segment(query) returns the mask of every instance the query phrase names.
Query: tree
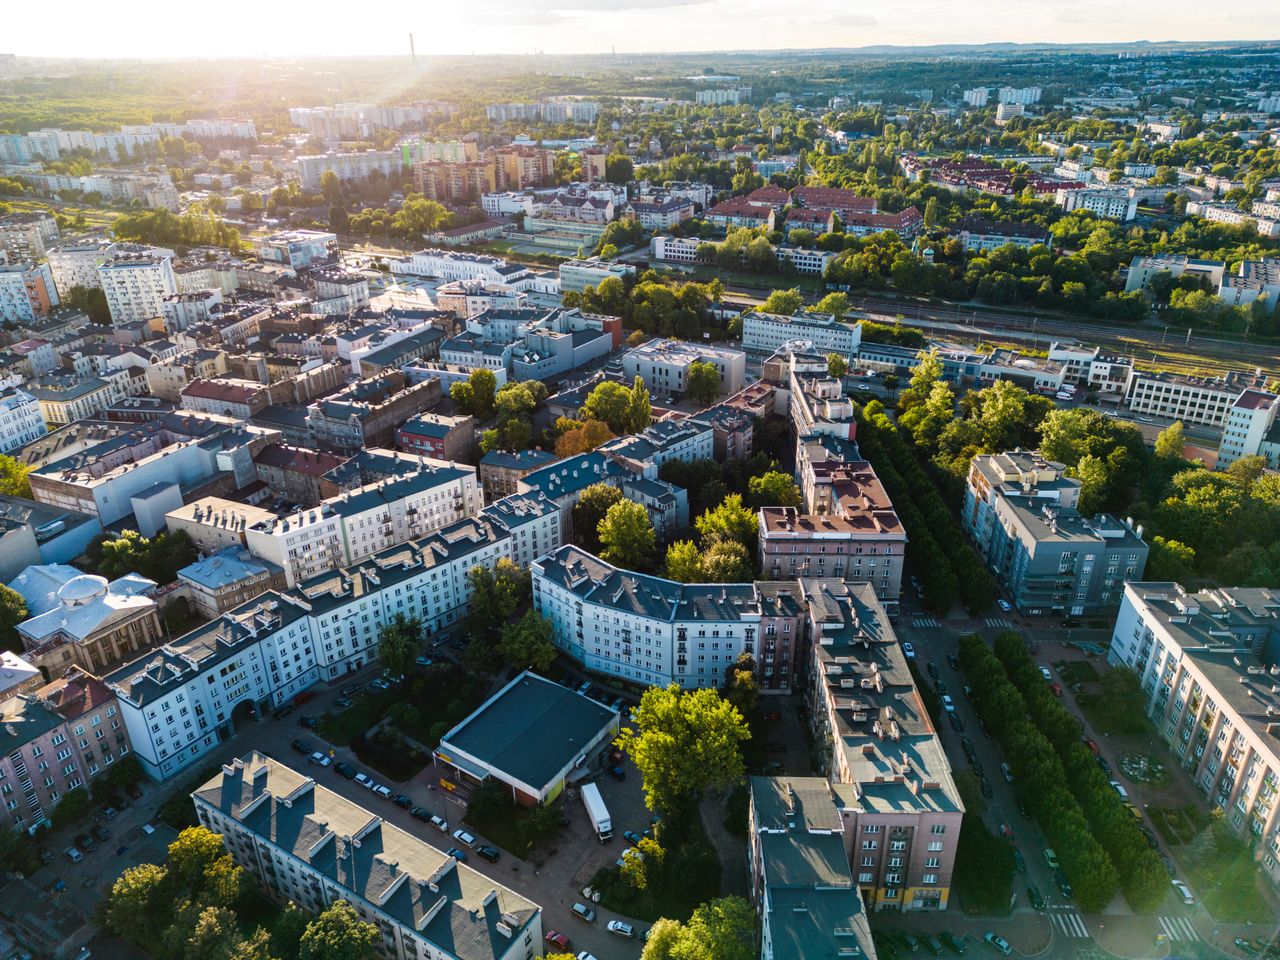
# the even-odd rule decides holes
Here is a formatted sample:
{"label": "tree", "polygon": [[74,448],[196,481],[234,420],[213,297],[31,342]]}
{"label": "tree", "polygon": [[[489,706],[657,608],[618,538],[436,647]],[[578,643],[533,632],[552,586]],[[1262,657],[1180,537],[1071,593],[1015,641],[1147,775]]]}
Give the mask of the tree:
{"label": "tree", "polygon": [[402,237],[417,240],[441,227],[447,220],[449,216],[448,210],[439,202],[427,199],[420,195],[413,195],[405,200],[392,219],[391,230]]}
{"label": "tree", "polygon": [[712,537],[709,542],[704,542],[704,550],[701,558],[702,578],[706,583],[740,583],[753,580],[755,572],[753,563],[745,545],[737,541]]}
{"label": "tree", "polygon": [[752,960],[759,952],[755,945],[755,912],[749,903],[741,897],[732,896],[706,902],[695,909],[686,924],[667,918],[661,919],[654,924],[641,956],[641,960]]}
{"label": "tree", "polygon": [[938,212],[938,202],[936,197],[930,197],[926,203],[923,215],[923,223],[925,228],[929,229],[935,226],[937,222]]}
{"label": "tree", "polygon": [[665,575],[668,579],[684,583],[702,583],[703,573],[701,552],[696,544],[687,540],[673,543],[669,545],[666,556]]}
{"label": "tree", "polygon": [[556,660],[557,652],[551,640],[553,624],[536,611],[530,610],[518,621],[504,628],[500,648],[502,655],[513,667],[520,668],[529,667],[539,672],[546,672]]}
{"label": "tree", "polygon": [[655,559],[656,536],[647,511],[641,504],[626,500],[622,500],[610,507],[597,528],[602,549],[601,554],[602,558],[613,564],[635,570],[645,571],[651,568]]}
{"label": "tree", "polygon": [[606,423],[598,420],[589,420],[579,425],[567,430],[556,439],[555,452],[558,457],[570,457],[593,450],[615,436]]}
{"label": "tree", "polygon": [[635,847],[633,851],[625,851],[622,857],[623,865],[620,869],[621,878],[633,889],[638,890],[650,889],[662,872],[666,861],[666,850],[654,839],[645,836]]}
{"label": "tree", "polygon": [[321,174],[320,185],[321,193],[328,202],[335,203],[341,198],[342,188],[341,181],[334,170],[326,170]]}
{"label": "tree", "polygon": [[733,666],[726,671],[725,697],[743,716],[750,716],[758,705],[759,691],[756,681],[756,664],[754,658],[744,651],[738,657]]}
{"label": "tree", "polygon": [[291,901],[281,910],[272,924],[271,933],[271,945],[274,952],[281,960],[297,960],[300,949],[300,941],[310,921],[310,915]]}
{"label": "tree", "polygon": [[911,374],[909,386],[901,394],[898,399],[898,410],[904,413],[913,407],[925,403],[932,394],[934,385],[942,381],[943,370],[941,360],[936,349],[921,351],[918,355],[920,361]]}
{"label": "tree", "polygon": [[574,538],[579,545],[590,552],[599,554],[600,548],[599,527],[611,507],[623,500],[622,492],[617,488],[605,483],[595,483],[584,489],[573,509],[571,515]]}
{"label": "tree", "polygon": [[799,311],[803,305],[803,297],[798,288],[793,288],[788,290],[776,289],[771,292],[759,309],[761,312],[779,314],[790,316]]}
{"label": "tree", "polygon": [[373,957],[375,945],[381,938],[377,928],[371,924],[361,921],[351,904],[344,900],[339,900],[309,923],[300,941],[299,960],[369,960]]}
{"label": "tree", "polygon": [[195,925],[187,939],[187,955],[194,960],[228,960],[239,939],[238,918],[234,911],[225,907],[207,906],[199,913]]}
{"label": "tree", "polygon": [[1108,481],[1108,472],[1106,464],[1101,458],[1091,455],[1082,456],[1076,466],[1067,472],[1081,482],[1078,507],[1080,514],[1088,516],[1096,513],[1100,510]]}
{"label": "tree", "polygon": [[406,675],[412,669],[420,647],[423,630],[422,622],[417,617],[407,617],[401,613],[397,613],[390,622],[384,625],[379,631],[377,648],[379,661],[385,669],[396,675]]}
{"label": "tree", "polygon": [[628,405],[627,418],[627,428],[632,433],[639,433],[649,426],[652,420],[652,404],[650,394],[642,377],[635,376]]}
{"label": "tree", "polygon": [[715,400],[720,391],[720,375],[714,364],[702,361],[694,361],[688,368],[686,380],[685,396],[697,403],[710,404]]}
{"label": "tree", "polygon": [[50,819],[55,829],[71,824],[86,814],[91,806],[91,796],[84,787],[76,787],[64,794],[52,812]]}
{"label": "tree", "polygon": [[485,368],[478,368],[472,371],[467,381],[463,381],[453,384],[450,390],[450,397],[463,411],[472,415],[478,420],[486,420],[493,414],[495,405],[496,378],[492,371]]}
{"label": "tree", "polygon": [[634,162],[624,154],[614,153],[606,156],[606,181],[615,184],[627,184],[634,178]]}
{"label": "tree", "polygon": [[740,494],[730,494],[716,507],[703,513],[695,522],[696,528],[704,538],[717,537],[734,540],[748,547],[753,547],[758,530],[758,523],[756,515],[742,503]]}
{"label": "tree", "polygon": [[771,506],[800,506],[801,496],[799,488],[790,475],[777,470],[772,470],[750,478],[748,485],[753,504],[758,507]]}
{"label": "tree", "polygon": [[1160,432],[1156,439],[1154,446],[1155,456],[1182,461],[1184,453],[1184,428],[1181,421],[1176,421],[1168,427]]}
{"label": "tree", "polygon": [[179,889],[193,891],[201,889],[207,872],[223,857],[228,857],[221,836],[202,826],[185,828],[168,847],[168,868],[172,880]]}
{"label": "tree", "polygon": [[165,868],[156,864],[144,863],[125,870],[114,882],[104,908],[105,926],[115,935],[136,944],[153,943],[166,923],[172,907],[167,882],[168,874]]}
{"label": "tree", "polygon": [[264,928],[258,927],[252,934],[235,945],[230,952],[228,960],[276,960],[273,950],[272,936]]}
{"label": "tree", "polygon": [[471,608],[467,623],[469,631],[474,638],[490,636],[495,630],[508,623],[522,604],[528,601],[531,595],[531,578],[529,572],[506,558],[499,560],[493,569],[478,565],[470,570],[467,577],[472,591]]}
{"label": "tree", "polygon": [[806,308],[806,312],[831,315],[838,319],[842,319],[850,310],[848,294],[841,291],[836,291],[827,294],[811,307]]}
{"label": "tree", "polygon": [[616,435],[628,433],[631,421],[633,397],[632,391],[620,384],[612,381],[606,381],[599,384],[593,389],[580,409],[580,416],[585,420],[597,420],[606,423]]}
{"label": "tree", "polygon": [[31,468],[25,464],[8,455],[0,455],[0,494],[25,499],[31,499],[31,489],[28,477]]}
{"label": "tree", "polygon": [[88,288],[81,286],[74,286],[61,297],[61,305],[66,308],[83,311],[87,314],[92,323],[104,325],[110,325],[111,321],[110,313],[105,293],[101,288]]}
{"label": "tree", "polygon": [[648,688],[637,710],[634,726],[623,729],[616,743],[629,754],[641,772],[648,808],[678,818],[692,811],[709,788],[728,788],[740,782],[744,770],[740,747],[751,735],[740,712],[712,688],[682,691],[674,683],[666,688]]}
{"label": "tree", "polygon": [[350,221],[348,212],[344,206],[340,204],[334,204],[329,208],[328,221],[330,230],[337,234],[345,234],[349,231]]}
{"label": "tree", "polygon": [[1157,536],[1151,541],[1144,579],[1156,582],[1176,582],[1185,584],[1194,574],[1196,555],[1193,549],[1178,541]]}
{"label": "tree", "polygon": [[828,367],[829,376],[838,380],[844,377],[848,371],[849,367],[848,361],[841,355],[833,352],[827,355]]}
{"label": "tree", "polygon": [[22,650],[21,640],[17,634],[16,627],[27,619],[29,615],[25,600],[21,595],[6,585],[0,584],[0,648],[18,652]]}

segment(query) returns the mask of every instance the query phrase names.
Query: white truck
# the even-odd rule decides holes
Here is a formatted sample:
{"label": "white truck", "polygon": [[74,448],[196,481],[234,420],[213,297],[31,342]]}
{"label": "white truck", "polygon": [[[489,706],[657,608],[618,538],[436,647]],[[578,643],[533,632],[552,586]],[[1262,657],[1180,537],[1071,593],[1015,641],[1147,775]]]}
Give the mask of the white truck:
{"label": "white truck", "polygon": [[597,785],[593,783],[587,783],[582,786],[581,793],[585,808],[591,820],[599,841],[603,843],[611,839],[612,835],[612,827],[610,814],[603,800]]}

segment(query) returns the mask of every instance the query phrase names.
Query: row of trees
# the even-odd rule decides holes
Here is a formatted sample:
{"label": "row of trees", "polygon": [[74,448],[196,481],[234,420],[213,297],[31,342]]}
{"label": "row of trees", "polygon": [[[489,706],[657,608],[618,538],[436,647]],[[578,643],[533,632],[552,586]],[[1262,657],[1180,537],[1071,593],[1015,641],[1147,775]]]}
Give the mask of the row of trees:
{"label": "row of trees", "polygon": [[106,929],[157,960],[367,960],[382,939],[375,925],[363,922],[349,902],[339,900],[314,919],[292,903],[279,913],[270,928],[243,929],[238,910],[246,897],[256,895],[242,868],[236,866],[224,849],[222,837],[203,827],[189,827],[169,847],[166,865],[144,864],[128,869],[116,880],[101,911]]}
{"label": "row of trees", "polygon": [[872,463],[892,502],[908,536],[907,565],[920,580],[926,605],[930,610],[945,615],[959,599],[973,616],[989,608],[994,598],[994,585],[981,560],[965,537],[952,509],[948,508],[932,479],[922,466],[915,452],[885,413],[879,401],[871,401],[858,415],[858,436],[861,453]]}
{"label": "row of trees", "polygon": [[650,335],[677,338],[691,341],[701,339],[704,332],[716,337],[724,336],[723,326],[712,317],[712,310],[723,297],[723,285],[718,278],[706,283],[688,282],[681,283],[651,270],[644,272],[630,287],[617,277],[607,277],[595,286],[587,286],[580,294],[569,290],[563,298],[565,308],[578,307],[585,312],[622,317],[628,326]]}
{"label": "row of trees", "polygon": [[137,530],[125,530],[117,538],[104,534],[94,539],[87,548],[85,554],[89,570],[111,580],[136,572],[163,585],[173,583],[179,570],[198,560],[198,551],[186,531],[163,532],[152,538],[143,537]]}
{"label": "row of trees", "polygon": [[213,246],[225,248],[232,252],[240,252],[244,246],[238,230],[229,226],[217,217],[193,213],[175,214],[163,208],[126,214],[115,221],[113,231],[117,238],[182,249],[200,246]]}

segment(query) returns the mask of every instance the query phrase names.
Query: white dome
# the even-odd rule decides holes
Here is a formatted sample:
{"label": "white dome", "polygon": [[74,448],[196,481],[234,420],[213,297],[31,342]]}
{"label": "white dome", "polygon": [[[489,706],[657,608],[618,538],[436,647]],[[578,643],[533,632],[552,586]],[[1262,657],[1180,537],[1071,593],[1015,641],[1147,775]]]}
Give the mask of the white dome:
{"label": "white dome", "polygon": [[82,574],[67,581],[58,591],[58,598],[64,606],[75,607],[84,605],[101,596],[105,596],[108,590],[108,580],[98,575]]}

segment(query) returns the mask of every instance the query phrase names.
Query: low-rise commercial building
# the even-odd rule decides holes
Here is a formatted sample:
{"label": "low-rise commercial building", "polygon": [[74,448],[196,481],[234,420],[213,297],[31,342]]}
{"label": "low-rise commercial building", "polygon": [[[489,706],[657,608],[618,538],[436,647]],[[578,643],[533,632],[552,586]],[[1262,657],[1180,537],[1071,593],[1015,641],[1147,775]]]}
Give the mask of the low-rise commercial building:
{"label": "low-rise commercial building", "polygon": [[542,951],[542,917],[540,907],[421,839],[394,826],[372,812],[319,785],[312,778],[256,751],[227,765],[192,795],[199,823],[223,837],[230,857],[259,883],[268,896],[280,904],[293,903],[316,915],[338,901],[350,902],[361,920],[375,925],[379,931],[378,954],[396,960],[526,960]]}
{"label": "low-rise commercial building", "polygon": [[842,321],[832,316],[823,314],[799,313],[789,316],[752,310],[742,316],[742,346],[747,353],[771,355],[787,344],[796,341],[806,341],[812,345],[812,350],[823,353],[834,352],[845,358],[857,357],[861,342],[861,328],[858,323]]}
{"label": "low-rise commercial building", "polygon": [[1216,377],[1198,377],[1160,372],[1139,371],[1135,369],[1129,379],[1125,402],[1133,413],[1179,420],[1185,424],[1202,424],[1213,427],[1222,426],[1237,398],[1245,389],[1266,389],[1267,383],[1265,376],[1232,372]]}
{"label": "low-rise commercial building", "polygon": [[719,394],[731,395],[740,391],[744,385],[746,356],[742,351],[729,348],[655,338],[628,351],[622,358],[624,374],[629,382],[639,376],[653,396],[681,395],[686,391],[689,368],[695,363],[711,364],[716,370],[719,380]]}

